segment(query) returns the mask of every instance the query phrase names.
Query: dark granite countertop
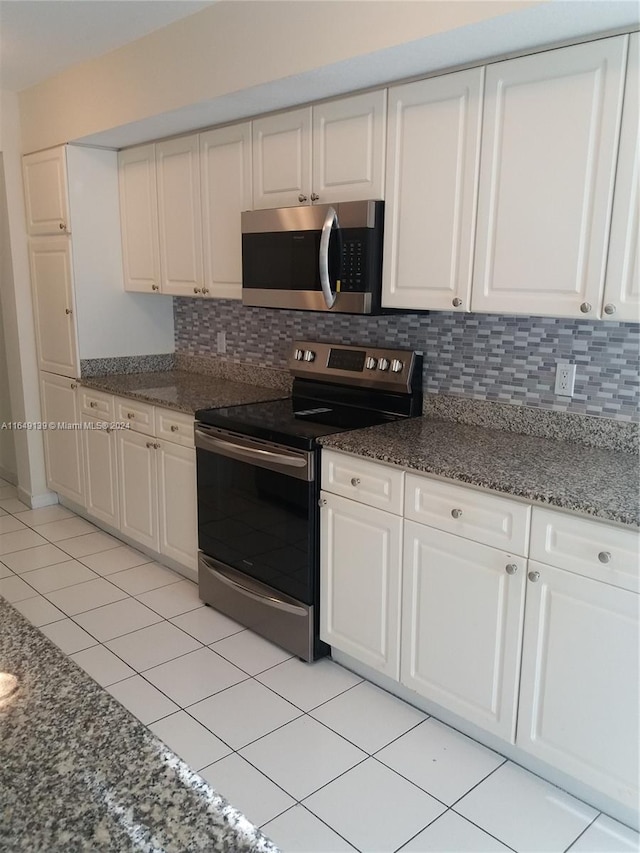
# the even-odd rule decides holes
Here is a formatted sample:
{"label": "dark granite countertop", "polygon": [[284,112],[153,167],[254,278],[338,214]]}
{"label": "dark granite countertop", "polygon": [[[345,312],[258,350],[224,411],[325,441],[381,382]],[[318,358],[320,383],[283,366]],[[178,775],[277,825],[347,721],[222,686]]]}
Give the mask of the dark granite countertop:
{"label": "dark granite countertop", "polygon": [[41,851],[48,853],[152,853],[160,850],[164,853],[246,853],[277,853],[277,849],[266,837],[107,693],[9,605],[0,598],[0,671],[14,674],[19,680],[18,690],[8,699],[0,700],[0,852]]}
{"label": "dark granite countertop", "polygon": [[589,447],[583,444],[524,435],[493,429],[422,417],[325,437],[320,442],[326,447],[485,488],[550,506],[632,526],[640,526],[640,471],[638,455]]}
{"label": "dark granite countertop", "polygon": [[80,379],[83,386],[109,393],[136,399],[152,404],[191,414],[199,409],[232,406],[285,398],[289,394],[281,389],[249,384],[211,375],[177,370],[163,372],[149,372],[125,374],[111,374]]}

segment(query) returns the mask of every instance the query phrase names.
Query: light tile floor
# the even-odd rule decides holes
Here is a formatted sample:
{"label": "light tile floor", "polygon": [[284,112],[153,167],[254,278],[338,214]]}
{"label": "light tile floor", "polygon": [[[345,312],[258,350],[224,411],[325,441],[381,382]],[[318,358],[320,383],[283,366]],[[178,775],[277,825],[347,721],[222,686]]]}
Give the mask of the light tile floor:
{"label": "light tile floor", "polygon": [[520,853],[626,853],[640,850],[639,835],[493,752],[328,660],[306,665],[200,602],[195,585],[60,507],[30,510],[17,500],[14,488],[0,479],[0,594],[255,823],[287,853],[350,851],[404,851],[408,853],[474,853],[511,850]]}

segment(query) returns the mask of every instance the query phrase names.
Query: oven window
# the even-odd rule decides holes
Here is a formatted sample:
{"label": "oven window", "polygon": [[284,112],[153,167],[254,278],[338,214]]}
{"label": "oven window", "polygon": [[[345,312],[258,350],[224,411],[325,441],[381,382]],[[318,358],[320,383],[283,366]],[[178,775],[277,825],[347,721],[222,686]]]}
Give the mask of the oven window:
{"label": "oven window", "polygon": [[313,603],[315,571],[317,526],[315,520],[315,484],[198,448],[197,454],[198,508],[198,530],[199,548],[209,556],[307,604]]}

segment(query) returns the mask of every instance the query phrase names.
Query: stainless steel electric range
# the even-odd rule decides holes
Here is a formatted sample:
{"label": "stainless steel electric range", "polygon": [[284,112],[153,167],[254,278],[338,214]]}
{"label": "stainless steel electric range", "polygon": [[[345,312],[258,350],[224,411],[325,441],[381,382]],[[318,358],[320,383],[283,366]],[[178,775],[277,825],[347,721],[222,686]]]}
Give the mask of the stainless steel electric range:
{"label": "stainless steel electric range", "polygon": [[296,341],[288,364],[294,378],[292,398],[226,408],[201,410],[196,413],[195,439],[197,458],[197,482],[200,598],[206,603],[308,662],[327,653],[328,648],[319,638],[319,541],[320,447],[318,439],[329,434],[376,425],[422,414],[422,355],[413,351]]}

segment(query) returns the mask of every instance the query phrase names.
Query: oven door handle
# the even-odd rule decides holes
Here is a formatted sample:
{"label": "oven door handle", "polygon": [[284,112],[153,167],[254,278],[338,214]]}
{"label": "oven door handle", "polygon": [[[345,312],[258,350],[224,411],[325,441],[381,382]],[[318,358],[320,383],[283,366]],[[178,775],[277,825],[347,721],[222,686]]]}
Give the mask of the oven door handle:
{"label": "oven door handle", "polygon": [[288,454],[246,446],[208,434],[203,426],[195,426],[195,446],[236,460],[252,462],[257,465],[283,471],[297,477],[307,479],[310,472],[310,465],[308,454]]}
{"label": "oven door handle", "polygon": [[326,306],[329,309],[333,308],[337,297],[336,293],[332,291],[329,273],[329,245],[333,226],[339,227],[338,215],[334,207],[329,206],[326,215],[322,229],[319,250],[319,274],[321,286]]}
{"label": "oven door handle", "polygon": [[272,591],[267,592],[259,582],[253,583],[250,577],[243,578],[246,583],[241,583],[230,575],[233,570],[226,571],[219,563],[209,558],[204,554],[200,552],[200,559],[207,569],[226,585],[239,590],[243,594],[262,603],[266,603],[270,606],[283,611],[297,615],[307,615],[307,609],[291,600],[287,600],[274,595]]}

